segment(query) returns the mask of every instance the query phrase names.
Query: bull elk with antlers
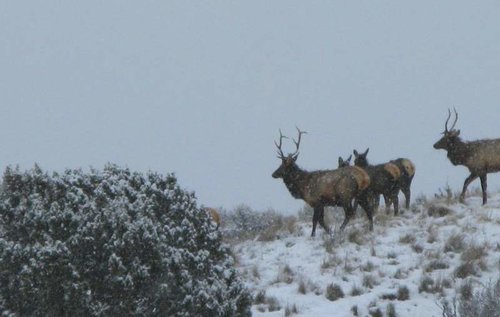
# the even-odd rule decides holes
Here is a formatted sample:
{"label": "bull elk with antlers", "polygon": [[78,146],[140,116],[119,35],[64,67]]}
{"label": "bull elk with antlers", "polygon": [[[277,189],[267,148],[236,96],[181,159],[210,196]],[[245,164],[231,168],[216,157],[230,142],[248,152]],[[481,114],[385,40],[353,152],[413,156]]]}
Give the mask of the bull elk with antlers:
{"label": "bull elk with antlers", "polygon": [[371,199],[368,199],[368,194],[366,190],[370,182],[368,174],[360,168],[354,167],[346,167],[335,170],[306,171],[300,168],[296,163],[299,153],[299,149],[301,137],[305,132],[298,129],[298,140],[293,140],[296,146],[296,151],[288,155],[284,154],[281,148],[283,138],[287,138],[280,133],[279,143],[275,142],[281,164],[277,170],[272,174],[272,178],[282,178],[289,191],[294,198],[303,200],[314,209],[313,220],[313,226],[311,236],[315,235],[316,227],[318,222],[328,232],[330,232],[324,221],[324,208],[328,206],[339,206],[343,207],[345,214],[345,218],[339,229],[343,230],[354,213],[353,200],[356,198],[365,211],[369,221],[370,230],[373,230],[373,208],[370,203]]}
{"label": "bull elk with antlers", "polygon": [[443,149],[447,151],[447,156],[453,165],[464,165],[469,169],[470,174],[465,180],[459,200],[463,202],[468,185],[479,176],[481,184],[483,205],[487,203],[487,174],[500,171],[500,139],[486,139],[474,141],[463,141],[459,136],[461,131],[454,129],[458,119],[458,114],[454,108],[455,119],[450,129],[448,123],[451,117],[451,112],[448,108],[448,117],[445,123],[445,128],[442,138],[434,144],[434,149]]}

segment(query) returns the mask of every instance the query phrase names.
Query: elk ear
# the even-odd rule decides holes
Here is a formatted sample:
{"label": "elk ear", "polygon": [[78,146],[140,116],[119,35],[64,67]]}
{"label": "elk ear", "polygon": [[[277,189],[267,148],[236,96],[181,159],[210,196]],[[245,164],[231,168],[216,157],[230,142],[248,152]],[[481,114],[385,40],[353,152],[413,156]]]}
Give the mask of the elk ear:
{"label": "elk ear", "polygon": [[367,149],[364,153],[363,155],[366,156],[368,154],[369,150],[369,148],[367,148]]}
{"label": "elk ear", "polygon": [[359,157],[359,152],[358,154],[357,150],[353,150],[353,153],[356,158]]}
{"label": "elk ear", "polygon": [[350,155],[347,159],[347,160],[345,161],[350,162],[352,158],[352,155]]}
{"label": "elk ear", "polygon": [[338,165],[341,166],[344,162],[342,158],[343,157],[339,157],[338,160]]}

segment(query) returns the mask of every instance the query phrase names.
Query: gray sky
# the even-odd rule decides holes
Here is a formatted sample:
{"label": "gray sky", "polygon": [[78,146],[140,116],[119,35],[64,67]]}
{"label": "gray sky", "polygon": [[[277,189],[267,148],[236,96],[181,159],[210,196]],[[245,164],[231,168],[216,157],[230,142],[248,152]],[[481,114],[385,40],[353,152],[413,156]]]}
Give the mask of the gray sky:
{"label": "gray sky", "polygon": [[[500,1],[476,1],[442,1],[3,1],[0,7],[0,168],[18,164],[23,168],[31,168],[35,162],[48,171],[91,166],[101,168],[107,161],[141,171],[175,172],[182,187],[195,191],[202,204],[230,208],[243,202],[256,209],[274,208],[278,210],[296,212],[304,203],[291,197],[281,180],[272,179],[271,174],[281,162],[276,158],[274,142],[280,127],[288,136],[295,136],[295,125],[309,132],[303,139],[298,164],[307,170],[335,168],[339,155],[348,156],[354,148],[361,150],[370,147],[369,159],[375,164],[402,156],[412,159],[418,167],[412,193],[433,194],[448,183],[455,190],[460,190],[467,173],[465,167],[453,167],[444,153],[431,148],[443,129],[448,107],[456,107],[460,115],[457,125],[465,139],[500,137]],[[500,188],[500,176],[489,176],[490,191]],[[293,151],[293,143],[286,143],[284,152]]]}

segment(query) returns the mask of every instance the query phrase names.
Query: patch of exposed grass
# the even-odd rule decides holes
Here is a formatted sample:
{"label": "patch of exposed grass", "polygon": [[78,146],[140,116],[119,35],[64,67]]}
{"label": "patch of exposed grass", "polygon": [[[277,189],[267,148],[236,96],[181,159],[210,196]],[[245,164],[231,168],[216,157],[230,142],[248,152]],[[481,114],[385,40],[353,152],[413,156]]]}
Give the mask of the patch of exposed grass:
{"label": "patch of exposed grass", "polygon": [[285,306],[284,316],[287,317],[291,316],[295,314],[298,314],[298,310],[296,304],[291,305],[287,304],[286,308]]}
{"label": "patch of exposed grass", "polygon": [[400,236],[399,242],[403,244],[412,244],[416,242],[416,238],[414,234],[412,233],[408,233],[401,237]]}
{"label": "patch of exposed grass", "polygon": [[354,284],[351,290],[350,295],[353,296],[358,296],[363,294],[363,289]]}
{"label": "patch of exposed grass", "polygon": [[425,267],[424,272],[431,272],[435,270],[440,270],[449,268],[449,264],[443,260],[441,259],[437,259],[430,261]]}
{"label": "patch of exposed grass", "polygon": [[453,252],[458,253],[464,250],[466,246],[464,234],[460,233],[453,233],[447,240],[444,247],[444,252]]}
{"label": "patch of exposed grass", "polygon": [[440,217],[444,217],[449,215],[453,213],[452,209],[449,208],[445,206],[437,204],[432,204],[428,206],[427,213],[430,216],[435,218]]}
{"label": "patch of exposed grass", "polygon": [[479,276],[479,270],[476,264],[472,261],[466,261],[468,262],[463,262],[455,269],[454,273],[455,277],[460,278],[466,278],[470,276]]}
{"label": "patch of exposed grass", "polygon": [[375,286],[379,284],[375,277],[373,275],[369,274],[365,274],[363,277],[362,281],[362,285],[367,288],[371,289]]}
{"label": "patch of exposed grass", "polygon": [[409,299],[410,298],[410,294],[409,290],[407,286],[403,285],[404,286],[399,286],[397,292],[397,299],[400,301],[404,301]]}
{"label": "patch of exposed grass", "polygon": [[338,284],[332,284],[334,283],[327,285],[325,296],[328,300],[333,301],[338,300],[336,299],[342,298],[344,297],[344,293],[342,289]]}

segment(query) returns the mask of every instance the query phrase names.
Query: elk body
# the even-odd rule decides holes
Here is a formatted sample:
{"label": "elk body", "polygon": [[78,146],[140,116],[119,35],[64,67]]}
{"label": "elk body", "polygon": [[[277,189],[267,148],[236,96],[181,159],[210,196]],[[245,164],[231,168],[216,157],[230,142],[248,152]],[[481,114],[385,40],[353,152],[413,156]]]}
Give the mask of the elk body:
{"label": "elk body", "polygon": [[282,178],[289,191],[294,198],[304,200],[307,204],[313,208],[313,226],[311,236],[315,235],[316,227],[318,222],[327,232],[330,232],[324,221],[324,208],[328,206],[340,206],[344,208],[345,217],[340,229],[343,230],[354,213],[353,200],[357,199],[365,211],[369,221],[370,230],[373,230],[373,211],[372,207],[369,203],[366,190],[370,182],[368,174],[362,169],[355,167],[347,167],[335,170],[306,171],[302,169],[296,164],[301,135],[305,132],[298,130],[299,134],[298,141],[294,141],[297,148],[295,152],[286,156],[282,152],[281,148],[283,136],[280,130],[280,141],[276,145],[278,149],[278,156],[282,161],[280,166],[272,175],[273,178]]}
{"label": "elk body", "polygon": [[481,184],[483,205],[487,203],[487,174],[500,171],[500,139],[486,139],[474,141],[463,141],[459,136],[461,131],[454,128],[458,119],[458,114],[455,109],[455,120],[451,128],[448,130],[448,123],[451,117],[451,111],[449,110],[442,138],[434,144],[434,149],[443,149],[447,151],[447,156],[453,165],[461,165],[465,166],[469,169],[470,174],[465,180],[459,200],[463,202],[468,185],[473,181],[479,177]]}
{"label": "elk body", "polygon": [[405,206],[408,210],[410,206],[411,192],[411,184],[415,174],[416,169],[414,163],[408,159],[404,158],[398,158],[389,162],[392,163],[398,167],[400,171],[401,176],[399,182],[401,191],[405,197]]}
{"label": "elk body", "polygon": [[391,203],[394,207],[394,213],[396,216],[399,212],[399,204],[398,195],[400,188],[400,181],[401,173],[398,167],[391,162],[377,165],[371,165],[368,163],[367,156],[369,149],[367,149],[364,153],[360,154],[354,149],[353,153],[355,157],[354,165],[364,169],[368,174],[371,181],[368,190],[378,203],[379,194],[382,194],[386,203],[386,210],[388,213]]}

